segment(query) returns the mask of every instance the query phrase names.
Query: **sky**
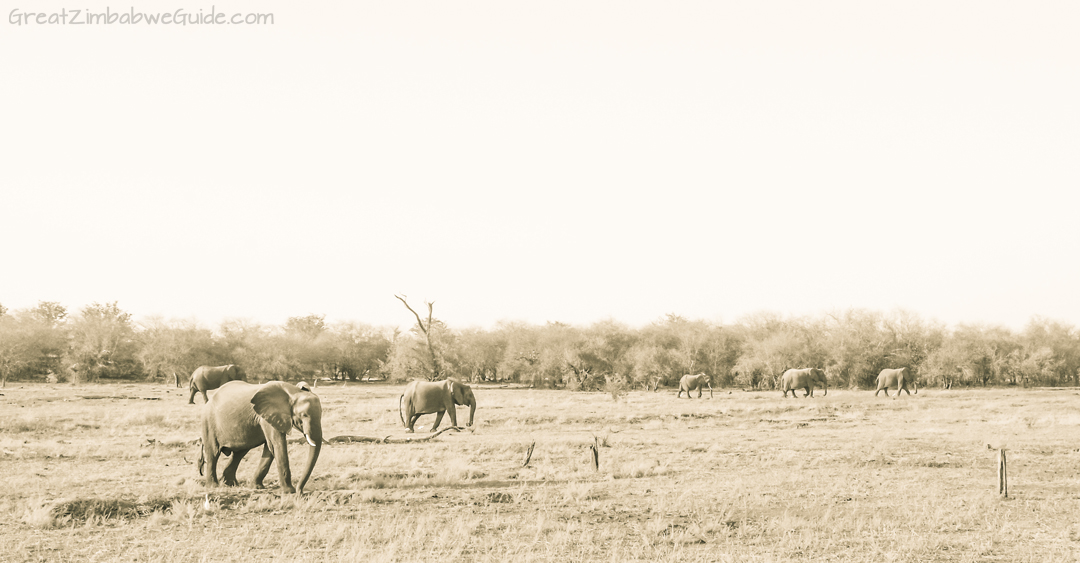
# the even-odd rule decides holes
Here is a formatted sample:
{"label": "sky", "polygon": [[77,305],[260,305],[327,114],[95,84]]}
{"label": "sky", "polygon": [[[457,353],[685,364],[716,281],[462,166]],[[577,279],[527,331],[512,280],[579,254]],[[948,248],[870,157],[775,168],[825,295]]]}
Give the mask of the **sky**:
{"label": "sky", "polygon": [[[13,310],[55,300],[71,309],[113,301],[136,317],[194,318],[208,325],[238,318],[274,324],[308,313],[383,326],[408,326],[414,320],[394,296],[402,293],[416,309],[433,300],[435,316],[454,327],[490,327],[499,321],[648,324],[668,314],[725,323],[762,310],[800,317],[853,308],[887,311],[901,308],[947,324],[984,323],[1021,328],[1035,315],[1080,325],[1080,6],[1077,2],[653,1],[361,1],[69,2],[0,0],[0,273],[0,304]],[[76,24],[73,12],[273,14],[273,25]],[[25,13],[56,14],[65,8],[72,23],[39,24]]]}

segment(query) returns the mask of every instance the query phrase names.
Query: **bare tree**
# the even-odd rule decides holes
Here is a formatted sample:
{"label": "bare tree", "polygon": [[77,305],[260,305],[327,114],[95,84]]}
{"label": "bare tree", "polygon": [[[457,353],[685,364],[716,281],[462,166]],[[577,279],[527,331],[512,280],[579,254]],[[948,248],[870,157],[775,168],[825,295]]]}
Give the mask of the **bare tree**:
{"label": "bare tree", "polygon": [[427,325],[425,325],[418,314],[408,304],[404,295],[395,295],[406,307],[415,316],[419,330],[425,335],[428,349],[431,357],[432,373],[431,381],[436,381],[441,379],[441,370],[437,353],[435,349],[431,332],[434,302],[426,302],[428,310]]}

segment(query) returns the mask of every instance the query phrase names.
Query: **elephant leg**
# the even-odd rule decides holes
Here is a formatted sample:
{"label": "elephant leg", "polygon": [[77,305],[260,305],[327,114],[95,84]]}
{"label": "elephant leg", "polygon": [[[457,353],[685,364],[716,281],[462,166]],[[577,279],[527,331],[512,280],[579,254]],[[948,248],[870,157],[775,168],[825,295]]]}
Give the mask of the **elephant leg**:
{"label": "elephant leg", "polygon": [[207,403],[208,403],[208,398],[206,390],[200,390],[200,392],[204,399],[204,404]]}
{"label": "elephant leg", "polygon": [[216,486],[219,484],[216,471],[218,458],[220,454],[218,446],[215,440],[211,439],[208,432],[204,431],[203,436],[202,455],[207,471],[205,483],[209,486]]}
{"label": "elephant leg", "polygon": [[[911,394],[909,390],[905,387],[901,387],[900,390],[904,391],[906,393],[910,396]],[[897,394],[899,395],[899,389]]]}
{"label": "elephant leg", "polygon": [[219,482],[216,471],[217,471],[217,465],[219,454],[213,454],[211,455],[207,455],[206,464],[207,465],[206,470],[207,471],[206,478],[206,484],[210,486],[218,486]]}
{"label": "elephant leg", "polygon": [[292,484],[291,477],[291,472],[288,459],[286,440],[285,435],[268,437],[266,447],[269,451],[270,458],[276,458],[279,477],[279,487],[287,493],[295,493],[295,489]]}
{"label": "elephant leg", "polygon": [[[453,427],[458,427],[456,419],[456,406],[451,402],[447,409],[447,414],[449,415],[451,423]],[[435,425],[438,426],[438,419]]]}
{"label": "elephant leg", "polygon": [[260,489],[265,488],[263,482],[268,473],[274,458],[272,453],[268,444],[264,444],[262,455],[255,476],[255,488]]}
{"label": "elephant leg", "polygon": [[698,389],[698,393],[697,398],[701,398],[702,396],[702,390],[700,386]]}
{"label": "elephant leg", "polygon": [[877,397],[881,391],[883,389],[880,387],[878,387],[875,392],[875,397]]}
{"label": "elephant leg", "polygon": [[432,432],[436,431],[436,430],[440,424],[445,412],[446,411],[439,410],[434,423],[430,430]]}
{"label": "elephant leg", "polygon": [[237,486],[238,482],[236,478],[236,473],[240,463],[248,451],[249,450],[237,450],[233,449],[231,455],[229,464],[225,468],[222,473],[222,479],[226,486]]}
{"label": "elephant leg", "polygon": [[418,420],[420,415],[416,413],[414,408],[412,405],[411,400],[406,400],[405,416],[406,426],[406,432],[413,433],[415,424]]}
{"label": "elephant leg", "polygon": [[406,432],[410,433],[414,433],[414,425],[418,422],[419,418],[424,414],[420,413],[414,413],[406,418],[407,423],[407,427]]}
{"label": "elephant leg", "polygon": [[193,385],[190,390],[189,403],[190,404],[195,404],[194,399],[195,396],[197,392],[197,390]]}

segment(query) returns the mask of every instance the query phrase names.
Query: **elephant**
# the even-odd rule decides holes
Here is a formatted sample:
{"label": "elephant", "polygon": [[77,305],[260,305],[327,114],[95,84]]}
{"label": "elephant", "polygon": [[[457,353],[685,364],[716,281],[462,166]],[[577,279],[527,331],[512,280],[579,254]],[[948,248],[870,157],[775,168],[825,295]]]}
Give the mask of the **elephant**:
{"label": "elephant", "polygon": [[785,399],[789,390],[792,393],[792,397],[797,397],[796,392],[797,389],[805,389],[806,392],[804,396],[813,396],[813,392],[815,385],[820,385],[824,391],[824,396],[827,396],[827,380],[825,372],[818,368],[807,368],[803,369],[789,369],[784,372],[781,378],[781,383]]}
{"label": "elephant", "polygon": [[[202,416],[202,458],[199,465],[202,474],[203,459],[208,467],[206,482],[209,486],[218,486],[216,470],[219,455],[223,453],[232,457],[222,472],[222,479],[227,487],[237,485],[236,472],[241,460],[250,449],[263,445],[263,450],[254,481],[256,488],[263,488],[263,480],[276,456],[280,488],[289,493],[302,493],[319,456],[323,442],[320,400],[303,381],[297,385],[276,381],[263,384],[253,384],[242,381],[231,381],[223,384],[207,404]],[[286,437],[291,428],[295,428],[303,434],[309,446],[307,460],[298,486],[294,489],[289,464]]]}
{"label": "elephant", "polygon": [[710,398],[713,398],[713,390],[711,386],[711,376],[701,373],[696,375],[690,374],[685,375],[681,378],[679,392],[677,397],[681,397],[681,393],[685,391],[688,398],[691,398],[691,391],[697,390],[699,399],[702,395],[702,388],[707,385],[710,391]]}
{"label": "elephant", "polygon": [[[408,384],[403,394],[399,398],[399,415],[408,432],[414,432],[414,426],[421,415],[437,413],[436,419],[430,431],[435,432],[441,422],[444,412],[448,412],[453,426],[457,427],[456,409],[455,405],[470,406],[468,426],[472,426],[476,407],[476,400],[470,386],[451,379],[437,382],[413,381]],[[404,404],[404,415],[402,415],[402,404]]]}
{"label": "elephant", "polygon": [[906,368],[899,369],[883,369],[877,377],[877,390],[874,392],[876,397],[883,389],[888,397],[889,396],[888,389],[892,387],[897,389],[897,397],[903,391],[909,395],[913,394],[907,388],[909,383],[914,389],[916,395],[918,391],[917,384],[913,376],[909,373],[905,373]]}
{"label": "elephant", "polygon": [[204,399],[204,403],[208,402],[206,391],[219,388],[226,382],[237,380],[246,380],[246,374],[240,366],[231,364],[217,367],[203,366],[198,367],[192,374],[189,385],[190,389],[189,404],[194,404],[195,393],[201,393]]}

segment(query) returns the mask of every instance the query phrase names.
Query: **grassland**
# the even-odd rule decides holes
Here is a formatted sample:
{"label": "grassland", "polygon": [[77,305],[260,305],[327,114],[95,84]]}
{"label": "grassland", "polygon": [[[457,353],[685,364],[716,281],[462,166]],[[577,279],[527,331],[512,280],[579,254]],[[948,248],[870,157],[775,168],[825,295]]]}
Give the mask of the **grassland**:
{"label": "grassland", "polygon": [[[199,406],[189,406],[182,390],[150,385],[10,385],[0,400],[0,561],[665,561],[1072,561],[1080,557],[1080,389],[922,390],[918,395],[887,399],[866,391],[832,390],[827,397],[782,399],[779,392],[718,391],[714,399],[676,399],[674,391],[633,392],[616,400],[609,394],[477,387],[477,424],[470,431],[443,434],[425,443],[367,443],[326,445],[304,497],[250,488],[256,452],[240,466],[241,487],[206,490],[196,470]],[[351,435],[404,438],[396,406],[400,387],[361,385],[320,387],[326,436]],[[1009,451],[1010,499],[997,495],[995,451],[1002,446]],[[599,468],[595,470],[589,445],[600,441]],[[304,448],[296,447],[292,465],[303,463]],[[528,467],[522,467],[528,446],[536,446]]]}

